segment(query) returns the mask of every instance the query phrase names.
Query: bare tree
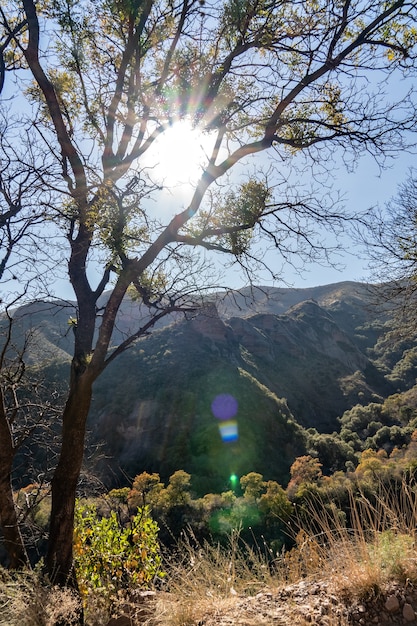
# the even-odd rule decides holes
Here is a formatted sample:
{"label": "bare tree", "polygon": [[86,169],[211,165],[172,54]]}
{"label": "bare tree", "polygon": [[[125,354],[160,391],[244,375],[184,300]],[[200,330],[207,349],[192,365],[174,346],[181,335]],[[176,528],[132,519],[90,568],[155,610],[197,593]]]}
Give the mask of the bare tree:
{"label": "bare tree", "polygon": [[[5,364],[6,355],[11,339],[11,318],[7,328],[0,360],[2,379],[0,384],[0,496],[2,504],[0,508],[0,521],[4,537],[5,548],[8,554],[11,568],[15,568],[28,564],[28,558],[21,533],[13,495],[12,482],[12,474],[13,462],[16,451],[16,442],[13,435],[13,424],[15,413],[18,409],[16,399],[14,394],[16,387],[20,382],[24,369],[22,360],[18,359],[12,372]],[[14,397],[14,406],[8,406],[7,396],[10,391]]]}
{"label": "bare tree", "polygon": [[399,333],[405,338],[414,337],[417,319],[416,314],[417,282],[417,174],[415,170],[410,170],[407,180],[398,187],[397,194],[386,203],[384,207],[377,206],[372,209],[366,222],[366,229],[361,229],[359,233],[360,242],[365,244],[370,261],[370,269],[375,281],[381,283],[380,297],[395,313],[393,322],[396,329],[395,334]]}
{"label": "bare tree", "polygon": [[[3,534],[5,547],[9,557],[9,566],[14,569],[28,564],[28,558],[21,528],[33,509],[38,505],[39,498],[32,495],[30,506],[25,505],[24,510],[19,512],[15,500],[12,477],[13,471],[24,462],[25,481],[38,483],[39,487],[37,496],[41,494],[41,486],[48,482],[48,467],[57,451],[57,438],[56,420],[62,410],[63,388],[55,387],[52,391],[50,385],[45,384],[42,371],[30,362],[36,352],[36,329],[15,328],[22,321],[13,310],[21,298],[19,296],[4,312],[0,321],[0,498],[0,524]],[[46,464],[40,457],[51,459]]]}
{"label": "bare tree", "polygon": [[7,22],[7,28],[1,33],[0,46],[0,94],[4,86],[5,77],[7,69],[11,69],[8,65],[8,56],[12,61],[12,67],[14,57],[13,52],[9,53],[8,48],[13,41],[14,36],[21,32],[26,26],[25,16],[22,13],[16,20],[12,17],[12,25],[5,17],[4,10],[0,6],[0,15],[4,26]]}
{"label": "bare tree", "polygon": [[[13,51],[10,73],[22,87],[20,98],[29,100],[31,119],[54,175],[44,176],[44,197],[38,201],[51,224],[66,236],[68,277],[77,301],[77,317],[73,320],[74,348],[68,395],[62,418],[61,454],[52,481],[52,506],[47,564],[50,575],[62,585],[72,581],[72,534],[76,490],[84,452],[86,424],[94,382],[112,360],[167,314],[195,309],[198,291],[207,286],[214,256],[220,254],[237,264],[250,277],[264,262],[265,246],[270,246],[285,258],[326,258],[328,251],[316,232],[319,225],[336,231],[356,216],[299,183],[306,171],[331,176],[334,150],[340,150],[347,161],[366,151],[382,159],[406,147],[405,132],[414,128],[416,116],[412,91],[391,104],[383,91],[391,77],[415,71],[414,27],[417,4],[406,0],[383,3],[354,0],[230,0],[226,2],[189,0],[115,0],[103,2],[51,0],[38,5],[35,1],[7,2],[0,17],[1,25]],[[169,205],[149,155],[159,139],[180,121],[185,121],[208,141],[197,181],[190,185],[187,204],[173,195]],[[134,295],[146,316],[119,344],[113,345],[112,338],[119,307],[128,292]],[[257,157],[268,153],[271,162],[265,172]],[[179,143],[173,162],[181,155]]]}
{"label": "bare tree", "polygon": [[[33,343],[33,333],[16,333],[15,317],[18,306],[36,298],[49,296],[48,276],[56,263],[57,256],[50,250],[46,251],[45,211],[39,200],[39,192],[45,202],[45,178],[48,174],[48,165],[38,151],[38,141],[30,124],[21,124],[3,107],[0,112],[0,301],[2,312],[0,319],[0,443],[0,522],[11,569],[29,563],[20,526],[24,520],[16,508],[12,479],[17,457],[31,439],[31,444],[26,453],[26,474],[28,479],[33,462],[29,453],[39,441],[38,436],[42,430],[40,450],[45,445],[51,451],[54,439],[48,424],[53,403],[59,411],[55,392],[46,399],[40,396],[42,385],[38,375],[35,379],[27,362],[29,343]],[[14,28],[15,34],[23,26],[19,20],[19,28]],[[11,33],[5,40],[10,43],[12,37]],[[22,136],[27,138],[22,144]]]}

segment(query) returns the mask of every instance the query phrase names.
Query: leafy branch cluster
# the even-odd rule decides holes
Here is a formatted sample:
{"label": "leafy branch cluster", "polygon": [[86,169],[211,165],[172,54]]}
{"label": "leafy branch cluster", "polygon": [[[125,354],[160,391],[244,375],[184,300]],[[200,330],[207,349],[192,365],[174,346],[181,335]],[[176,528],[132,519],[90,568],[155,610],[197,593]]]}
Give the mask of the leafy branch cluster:
{"label": "leafy branch cluster", "polygon": [[106,516],[99,516],[96,507],[92,504],[79,502],[76,509],[74,537],[74,556],[78,582],[82,596],[86,600],[89,594],[99,590],[101,595],[109,602],[120,590],[128,588],[145,587],[154,581],[157,576],[162,577],[160,551],[157,537],[158,527],[151,518],[147,509],[143,508],[133,515],[128,523],[124,523],[114,509]]}

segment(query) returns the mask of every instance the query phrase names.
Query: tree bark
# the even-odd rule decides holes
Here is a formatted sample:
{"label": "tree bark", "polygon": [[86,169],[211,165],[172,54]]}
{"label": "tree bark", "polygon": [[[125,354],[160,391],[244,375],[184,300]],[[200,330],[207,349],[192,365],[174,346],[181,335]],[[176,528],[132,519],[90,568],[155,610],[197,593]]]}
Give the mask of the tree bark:
{"label": "tree bark", "polygon": [[56,584],[77,588],[77,584],[73,564],[73,530],[76,492],[84,454],[85,435],[86,423],[91,402],[93,378],[86,371],[79,376],[74,376],[63,414],[62,440],[60,457],[51,483],[52,503],[48,548],[46,560],[47,571],[51,580]]}
{"label": "tree bark", "polygon": [[0,518],[4,541],[4,546],[7,552],[9,559],[8,567],[11,569],[17,569],[27,566],[29,563],[23,540],[20,531],[13,496],[12,488],[9,474],[6,478],[2,476],[0,482]]}
{"label": "tree bark", "polygon": [[3,394],[0,388],[0,522],[4,538],[4,545],[9,558],[9,568],[14,569],[26,566],[29,562],[20,530],[13,495],[11,476],[14,454],[13,438],[4,408],[3,398]]}

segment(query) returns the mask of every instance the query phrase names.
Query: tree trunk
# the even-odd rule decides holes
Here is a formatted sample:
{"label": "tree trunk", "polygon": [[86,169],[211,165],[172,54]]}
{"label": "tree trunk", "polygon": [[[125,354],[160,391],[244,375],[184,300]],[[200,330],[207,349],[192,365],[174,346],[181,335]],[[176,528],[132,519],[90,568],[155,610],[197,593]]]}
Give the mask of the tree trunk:
{"label": "tree trunk", "polygon": [[48,550],[46,560],[47,570],[51,580],[56,584],[77,588],[77,584],[73,564],[73,531],[76,491],[82,464],[84,452],[86,423],[91,401],[93,379],[85,372],[78,376],[74,376],[67,401],[64,409],[61,451],[59,460],[52,481],[52,504],[49,535]]}
{"label": "tree trunk", "polygon": [[0,467],[0,519],[4,540],[4,545],[9,558],[9,563],[8,565],[10,569],[17,569],[28,565],[29,562],[22,537],[20,531],[14,502],[10,476],[10,472],[6,477]]}
{"label": "tree trunk", "polygon": [[0,389],[0,522],[4,538],[4,545],[9,558],[9,568],[14,569],[28,565],[28,559],[23,540],[20,532],[14,500],[11,479],[11,474],[14,455],[13,439],[4,409],[3,395]]}

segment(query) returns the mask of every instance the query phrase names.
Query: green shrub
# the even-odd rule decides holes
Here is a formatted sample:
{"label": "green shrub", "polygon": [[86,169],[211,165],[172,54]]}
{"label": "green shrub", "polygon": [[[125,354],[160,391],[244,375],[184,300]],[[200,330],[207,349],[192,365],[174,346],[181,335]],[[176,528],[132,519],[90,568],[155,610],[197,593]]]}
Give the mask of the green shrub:
{"label": "green shrub", "polygon": [[89,594],[99,590],[102,595],[109,598],[124,589],[140,586],[148,586],[156,577],[164,575],[160,570],[161,560],[158,541],[158,526],[151,518],[147,507],[140,509],[127,525],[122,525],[116,512],[112,511],[109,516],[100,518],[94,505],[77,503],[75,519],[74,542],[74,560],[80,592],[85,600]]}

